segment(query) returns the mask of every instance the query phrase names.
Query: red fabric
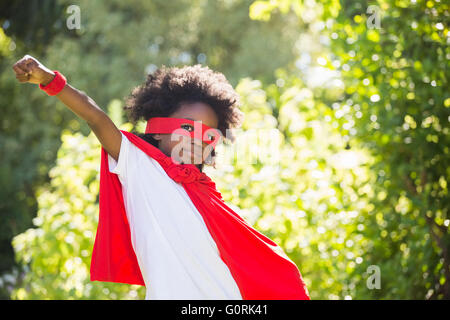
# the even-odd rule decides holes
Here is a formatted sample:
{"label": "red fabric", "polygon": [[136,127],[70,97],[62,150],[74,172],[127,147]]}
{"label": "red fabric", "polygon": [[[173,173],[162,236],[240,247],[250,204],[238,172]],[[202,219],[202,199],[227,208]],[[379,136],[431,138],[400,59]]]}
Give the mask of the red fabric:
{"label": "red fabric", "polygon": [[61,73],[56,70],[54,70],[55,76],[51,82],[45,86],[41,84],[39,84],[39,88],[44,91],[50,96],[53,96],[57,94],[63,89],[67,82],[66,78]]}
{"label": "red fabric", "polygon": [[[288,258],[277,244],[253,228],[224,202],[213,181],[193,164],[176,164],[157,148],[132,133],[120,130],[131,142],[157,161],[171,178],[182,185],[203,218],[208,229],[218,248],[221,258],[228,267],[239,288],[242,298],[246,300],[310,300],[309,294],[296,265]],[[91,261],[91,281],[103,281],[145,285],[132,247],[130,233],[123,201],[120,182],[116,174],[109,172],[107,151],[102,148],[101,153],[99,215],[99,221]]]}

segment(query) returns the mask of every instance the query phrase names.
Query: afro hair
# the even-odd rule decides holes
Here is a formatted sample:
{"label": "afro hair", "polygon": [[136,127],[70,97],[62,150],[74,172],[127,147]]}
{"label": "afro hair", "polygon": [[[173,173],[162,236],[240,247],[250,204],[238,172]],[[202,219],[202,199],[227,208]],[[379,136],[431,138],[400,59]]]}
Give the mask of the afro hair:
{"label": "afro hair", "polygon": [[[242,122],[244,114],[239,109],[239,96],[222,73],[213,71],[209,67],[198,64],[193,66],[175,67],[168,67],[164,65],[153,73],[148,75],[145,83],[134,88],[128,97],[124,108],[128,115],[130,121],[134,124],[141,120],[146,121],[154,117],[167,117],[178,110],[182,103],[189,103],[200,102],[208,104],[215,112],[218,118],[218,129],[222,134],[225,142],[234,142],[235,138],[229,129],[239,127]],[[158,148],[158,142],[150,134],[140,133],[135,134]],[[217,156],[213,149],[212,157]],[[198,169],[203,169],[203,163]]]}

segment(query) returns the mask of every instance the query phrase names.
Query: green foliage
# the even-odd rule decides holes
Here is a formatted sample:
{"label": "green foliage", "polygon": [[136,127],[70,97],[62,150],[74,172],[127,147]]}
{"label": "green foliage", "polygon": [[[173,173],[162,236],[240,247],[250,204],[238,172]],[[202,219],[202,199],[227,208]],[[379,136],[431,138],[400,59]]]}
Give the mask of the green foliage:
{"label": "green foliage", "polygon": [[342,63],[342,77],[347,84],[344,96],[360,108],[350,116],[356,121],[357,138],[379,159],[371,169],[379,175],[374,187],[378,196],[372,202],[376,207],[370,226],[374,235],[378,226],[382,241],[373,241],[373,245],[367,252],[374,264],[380,265],[386,286],[382,291],[366,295],[356,294],[361,297],[410,298],[450,298],[450,264],[449,211],[450,205],[446,180],[450,179],[448,147],[450,143],[448,125],[450,118],[450,110],[444,105],[449,96],[448,85],[449,52],[447,43],[448,35],[448,4],[419,1],[405,5],[397,1],[383,1],[379,3],[382,18],[380,30],[366,28],[365,6],[360,14],[355,14],[349,5],[331,31],[338,35],[330,47]]}
{"label": "green foliage", "polygon": [[[6,31],[9,36],[13,36],[14,41],[18,40],[26,46],[28,50],[32,50],[42,54],[47,46],[51,43],[55,35],[65,31],[61,27],[65,24],[64,5],[63,1],[53,0],[16,0],[12,1],[4,1],[0,2],[0,23]],[[70,36],[69,31],[64,35]]]}
{"label": "green foliage", "polygon": [[[405,2],[384,0],[369,4],[376,5],[381,25],[373,27],[373,11],[367,10],[369,5],[366,1],[341,1],[342,9],[337,12],[339,1],[318,1],[314,9],[309,1],[298,7],[298,1],[289,1],[300,19],[307,20],[312,16],[326,24],[309,26],[311,34],[319,27],[322,36],[328,39],[329,54],[317,63],[328,69],[336,70],[344,85],[338,93],[315,89],[315,105],[322,101],[330,106],[329,117],[344,139],[351,142],[351,150],[366,150],[374,160],[367,167],[371,172],[371,183],[364,187],[356,185],[351,188],[358,192],[351,202],[367,198],[368,205],[357,209],[358,216],[363,218],[358,225],[354,224],[343,233],[345,237],[361,235],[357,244],[363,262],[351,268],[338,265],[337,275],[322,279],[310,289],[316,297],[328,298],[332,295],[340,299],[346,294],[357,299],[450,299],[450,251],[448,182],[450,178],[449,163],[449,125],[450,117],[448,83],[449,52],[448,47],[448,3],[428,1]],[[367,277],[366,270],[369,265],[377,265],[381,271],[381,289],[368,290],[364,282]],[[329,257],[318,267],[306,253],[299,268],[307,271],[312,262],[316,273],[326,264],[334,263],[337,258]],[[340,281],[343,290],[326,286],[328,282]],[[286,1],[270,1],[272,8],[276,2],[281,7],[286,7]],[[327,247],[335,246],[335,240],[320,242]],[[339,192],[344,192],[347,200],[348,193],[339,183]],[[309,139],[312,131],[308,130],[302,134]],[[297,90],[294,83],[285,90]],[[306,109],[300,118],[308,118]]]}
{"label": "green foliage", "polygon": [[[0,209],[1,213],[0,234],[0,273],[9,272],[14,264],[13,251],[11,245],[11,240],[13,236],[22,232],[31,226],[31,221],[35,214],[37,207],[35,192],[37,186],[44,184],[48,181],[48,174],[60,143],[60,126],[63,122],[69,127],[75,126],[75,130],[81,129],[78,122],[67,125],[70,112],[62,104],[56,104],[32,84],[18,85],[11,71],[0,73],[0,104],[2,108],[0,144],[0,187],[2,191],[0,195]],[[14,61],[11,56],[7,56],[0,60],[0,66],[2,70],[10,69]],[[0,281],[0,289],[4,289],[4,284],[12,285],[11,281],[5,282]],[[1,297],[9,296],[6,292]]]}
{"label": "green foliage", "polygon": [[[40,187],[36,194],[39,207],[37,215],[33,220],[33,227],[13,238],[13,245],[16,253],[16,257],[28,270],[12,295],[12,299],[134,299],[138,298],[143,299],[145,295],[145,287],[139,286],[113,283],[91,282],[89,272],[92,249],[95,238],[98,219],[98,201],[99,181],[100,145],[93,132],[87,138],[78,132],[74,133],[64,129],[61,138],[62,142],[61,147],[58,151],[58,159],[55,167],[50,170],[51,184]],[[119,127],[123,130],[131,130],[130,124],[125,124]],[[117,102],[110,105],[117,112]]]}

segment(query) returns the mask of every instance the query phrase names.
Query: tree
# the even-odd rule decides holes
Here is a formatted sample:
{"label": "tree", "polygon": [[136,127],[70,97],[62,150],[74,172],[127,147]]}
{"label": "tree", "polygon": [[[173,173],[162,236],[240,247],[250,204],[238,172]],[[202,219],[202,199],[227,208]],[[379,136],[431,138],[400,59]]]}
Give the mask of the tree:
{"label": "tree", "polygon": [[[318,1],[314,11],[310,3],[303,6],[297,1],[256,1],[251,7],[257,19],[265,19],[276,8],[291,8],[304,20],[308,10],[318,17],[321,35],[328,40],[329,54],[319,58],[316,62],[325,68],[337,70],[344,85],[340,93],[333,102],[325,91],[317,91],[318,99],[331,102],[342,136],[348,140],[352,147],[359,145],[370,152],[375,159],[370,168],[376,177],[371,194],[371,208],[365,221],[363,234],[368,240],[363,248],[365,261],[347,275],[347,282],[352,283],[352,295],[358,298],[433,299],[450,299],[450,275],[449,202],[447,182],[449,178],[449,132],[448,128],[450,100],[448,90],[448,79],[449,53],[447,44],[448,4],[430,1],[378,1],[371,8],[366,1]],[[360,284],[369,264],[379,266],[382,278],[380,290],[369,290]],[[310,29],[318,26],[312,21]]]}

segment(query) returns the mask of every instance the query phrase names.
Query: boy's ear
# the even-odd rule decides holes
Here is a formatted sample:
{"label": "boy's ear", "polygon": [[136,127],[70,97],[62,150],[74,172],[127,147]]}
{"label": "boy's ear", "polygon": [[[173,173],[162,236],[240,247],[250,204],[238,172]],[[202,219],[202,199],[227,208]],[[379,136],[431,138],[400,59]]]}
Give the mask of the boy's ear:
{"label": "boy's ear", "polygon": [[161,140],[161,136],[158,134],[154,134],[153,137],[155,140]]}

